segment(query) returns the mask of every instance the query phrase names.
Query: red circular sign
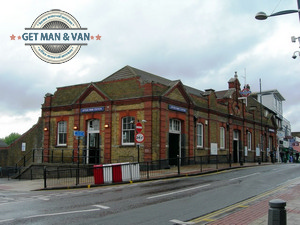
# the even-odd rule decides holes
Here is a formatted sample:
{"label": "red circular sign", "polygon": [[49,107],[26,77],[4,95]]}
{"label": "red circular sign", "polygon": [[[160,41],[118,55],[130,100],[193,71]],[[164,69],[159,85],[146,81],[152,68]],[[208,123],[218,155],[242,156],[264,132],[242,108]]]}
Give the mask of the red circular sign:
{"label": "red circular sign", "polygon": [[139,134],[141,132],[143,128],[141,123],[139,121],[136,125],[136,130]]}
{"label": "red circular sign", "polygon": [[136,134],[136,138],[135,136],[136,142],[141,143],[144,141],[144,135],[141,133]]}

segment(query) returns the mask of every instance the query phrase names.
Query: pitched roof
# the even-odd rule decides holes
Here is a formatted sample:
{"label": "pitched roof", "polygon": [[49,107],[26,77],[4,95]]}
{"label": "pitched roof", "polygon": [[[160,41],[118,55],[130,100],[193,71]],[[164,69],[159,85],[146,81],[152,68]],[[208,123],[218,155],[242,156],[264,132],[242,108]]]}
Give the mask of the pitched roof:
{"label": "pitched roof", "polygon": [[[180,82],[188,95],[196,96],[201,98],[205,98],[204,92],[195,88],[184,85],[180,80],[172,80],[132,67],[127,65],[101,81],[89,83],[75,85],[62,87],[57,88],[57,89],[53,96],[51,106],[63,106],[70,105],[74,104],[91,85],[97,88],[98,91],[102,93],[108,99],[114,100],[121,99],[129,98],[140,97],[144,95],[144,90],[140,88],[143,84],[152,83],[159,84],[153,87],[153,95],[162,95],[170,90],[174,87]],[[219,97],[226,97],[226,93],[224,94],[219,94]],[[231,90],[227,90],[227,95],[231,94]],[[188,97],[193,101],[193,96]]]}
{"label": "pitched roof", "polygon": [[102,80],[102,82],[113,81],[125,79],[134,78],[139,78],[145,83],[152,83],[150,82],[159,83],[168,86],[172,86],[174,82],[174,81],[161,77],[145,71],[133,67],[126,65],[128,66],[126,66],[114,73],[108,77]]}

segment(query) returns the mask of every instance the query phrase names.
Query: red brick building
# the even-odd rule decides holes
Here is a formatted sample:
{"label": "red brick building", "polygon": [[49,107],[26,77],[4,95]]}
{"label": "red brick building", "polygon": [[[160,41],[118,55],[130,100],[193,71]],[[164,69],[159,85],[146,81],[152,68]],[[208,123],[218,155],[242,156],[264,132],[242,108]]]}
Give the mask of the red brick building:
{"label": "red brick building", "polygon": [[[185,85],[179,80],[174,81],[128,66],[121,69],[102,81],[57,88],[55,94],[46,94],[42,109],[42,119],[44,127],[43,148],[45,157],[54,149],[74,149],[72,158],[76,161],[78,154],[84,158],[82,162],[91,164],[130,161],[143,161],[167,159],[169,164],[174,164],[173,159],[178,155],[182,157],[190,157],[214,154],[230,156],[235,163],[241,160],[252,161],[256,160],[257,148],[260,148],[261,155],[266,161],[267,150],[276,148],[276,133],[277,127],[274,112],[260,105],[255,99],[248,97],[246,102],[240,95],[241,88],[237,75],[230,79],[228,83],[228,89],[221,91],[210,89],[203,91]],[[136,131],[135,126],[137,122],[141,122],[144,140],[138,147],[135,140]],[[79,142],[74,136],[74,131],[84,131],[84,138]]]}

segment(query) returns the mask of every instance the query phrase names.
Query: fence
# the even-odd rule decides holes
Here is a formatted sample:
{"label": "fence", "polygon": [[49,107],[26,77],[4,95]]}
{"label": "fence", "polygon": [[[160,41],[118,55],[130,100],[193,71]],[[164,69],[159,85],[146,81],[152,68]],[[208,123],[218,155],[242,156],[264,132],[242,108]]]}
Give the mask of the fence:
{"label": "fence", "polygon": [[[208,155],[210,156],[203,156],[180,158],[154,161],[137,163],[122,163],[91,166],[77,165],[77,167],[49,169],[45,166],[44,171],[44,188],[59,187],[68,187],[82,185],[91,185],[98,184],[115,183],[127,181],[156,179],[168,177],[180,176],[190,174],[199,174],[204,172],[220,170],[237,166],[243,166],[250,163],[232,163],[229,155],[220,155],[214,156]],[[172,162],[177,162],[176,165],[169,165],[170,160]]]}

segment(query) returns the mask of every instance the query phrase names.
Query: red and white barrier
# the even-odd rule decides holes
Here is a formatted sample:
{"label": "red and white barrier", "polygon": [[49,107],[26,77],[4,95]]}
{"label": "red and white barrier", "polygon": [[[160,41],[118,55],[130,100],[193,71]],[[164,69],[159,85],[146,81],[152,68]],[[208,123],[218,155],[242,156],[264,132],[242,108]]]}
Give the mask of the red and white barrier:
{"label": "red and white barrier", "polygon": [[137,163],[118,163],[116,164],[112,164],[94,165],[94,178],[95,184],[114,183],[129,181],[138,180],[140,179],[140,173],[139,164]]}

